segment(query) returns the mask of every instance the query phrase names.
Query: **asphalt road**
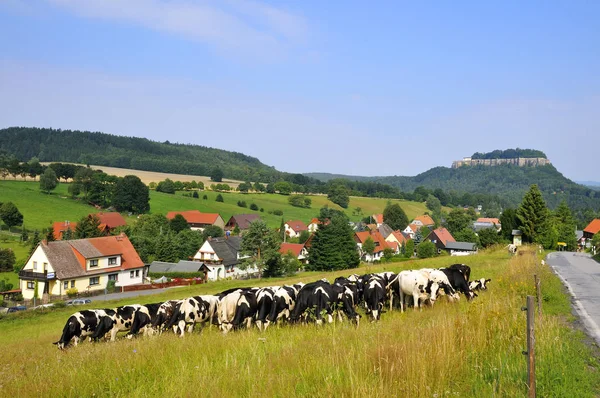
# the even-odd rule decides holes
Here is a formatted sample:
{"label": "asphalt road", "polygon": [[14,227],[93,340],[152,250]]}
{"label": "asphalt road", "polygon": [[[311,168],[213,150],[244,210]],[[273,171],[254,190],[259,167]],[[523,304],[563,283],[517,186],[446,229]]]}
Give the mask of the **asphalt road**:
{"label": "asphalt road", "polygon": [[93,301],[91,302],[98,301],[113,300],[133,297],[153,295],[156,294],[161,293],[169,289],[173,289],[181,286],[174,286],[176,287],[171,287],[159,289],[154,289],[117,293],[88,297]]}
{"label": "asphalt road", "polygon": [[550,265],[563,281],[572,296],[575,309],[582,320],[589,335],[594,338],[597,343],[600,344],[600,264],[592,259],[590,255],[582,253],[562,252],[550,253],[546,258],[546,262]]}

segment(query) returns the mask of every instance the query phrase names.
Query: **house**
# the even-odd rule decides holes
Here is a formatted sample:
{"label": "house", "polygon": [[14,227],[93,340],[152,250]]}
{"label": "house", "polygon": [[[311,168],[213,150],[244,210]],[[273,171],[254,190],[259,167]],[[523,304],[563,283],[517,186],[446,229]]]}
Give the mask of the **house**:
{"label": "house", "polygon": [[207,227],[212,225],[217,226],[224,230],[225,226],[225,223],[222,217],[217,213],[202,213],[198,210],[189,210],[187,211],[174,211],[168,212],[166,217],[170,220],[174,218],[178,214],[182,215],[186,220],[188,224],[192,230],[198,230],[203,231]]}
{"label": "house", "polygon": [[219,279],[228,278],[238,278],[250,275],[259,272],[255,267],[250,267],[245,270],[238,268],[242,258],[240,253],[241,241],[241,237],[237,236],[210,238],[205,241],[193,258],[194,262],[201,262],[207,266],[208,270],[207,274],[208,280],[214,281]]}
{"label": "house", "polygon": [[522,231],[518,230],[512,230],[513,242],[514,245],[517,246],[521,246],[522,244]]}
{"label": "house", "polygon": [[[308,232],[313,233],[320,227],[318,226],[324,224],[317,218],[313,218],[307,227]],[[328,225],[330,221],[331,220],[327,219],[325,221],[325,225]]]}
{"label": "house", "polygon": [[475,243],[465,242],[460,242],[448,241],[445,246],[445,250],[452,256],[461,256],[475,254],[477,253],[477,248]]}
{"label": "house", "polygon": [[428,226],[428,227],[436,225],[434,221],[429,215],[425,214],[417,217],[410,223],[416,225],[419,227],[419,228],[423,226]]}
{"label": "house", "polygon": [[591,240],[594,236],[596,234],[600,231],[600,219],[594,219],[584,228],[583,233],[583,238],[587,240]]}
{"label": "house", "polygon": [[52,225],[53,231],[53,235],[55,240],[62,240],[64,235],[67,230],[71,230],[72,234],[75,230],[77,223],[75,222],[71,222],[67,220],[68,221],[60,222],[54,222]]}
{"label": "house", "polygon": [[451,242],[455,242],[454,238],[447,229],[443,227],[438,228],[433,230],[428,234],[428,236],[424,238],[424,241],[430,241],[435,244],[439,254],[443,250],[445,250],[448,243]]}
{"label": "house", "polygon": [[393,229],[388,225],[386,223],[382,223],[377,229],[382,235],[385,238],[383,239],[387,239],[388,236],[393,233]]}
{"label": "house", "polygon": [[249,228],[250,223],[260,219],[260,216],[257,214],[237,214],[239,215],[234,215],[229,219],[225,225],[225,229],[230,231],[235,229],[236,227],[240,230],[245,230]]}
{"label": "house", "polygon": [[408,240],[410,239],[401,232],[399,231],[394,231],[384,239],[389,243],[391,242],[395,242],[400,246],[401,246],[405,245]]}
{"label": "house", "polygon": [[[357,244],[361,258],[368,262],[372,262],[376,260],[380,260],[383,256],[385,249],[390,247],[385,240],[381,234],[377,231],[364,231],[362,232],[355,232],[355,241]],[[362,245],[370,236],[375,244],[375,249],[372,255],[363,252]]]}
{"label": "house", "polygon": [[501,228],[500,220],[497,218],[478,218],[473,224],[473,229],[477,232],[483,229],[491,228],[495,228],[497,232],[500,232]]}
{"label": "house", "polygon": [[383,214],[374,214],[370,217],[372,217],[372,219],[376,225],[376,227],[379,227],[382,223],[383,225],[384,220],[383,218]]}
{"label": "house", "polygon": [[126,226],[126,221],[120,213],[116,212],[102,212],[95,214],[100,220],[100,224],[106,226],[109,232],[114,229],[120,226]]}
{"label": "house", "polygon": [[155,274],[164,273],[192,273],[203,272],[207,271],[206,266],[202,263],[194,261],[189,261],[181,260],[177,263],[174,263],[158,261],[154,261],[150,264],[149,269],[149,273],[157,273]]}
{"label": "house", "polygon": [[308,228],[302,221],[298,220],[291,220],[287,222],[286,222],[284,226],[286,235],[293,238],[295,237],[299,237],[302,231],[308,231]]}
{"label": "house", "polygon": [[417,225],[413,224],[409,224],[402,232],[408,236],[411,238],[409,239],[414,239],[415,235],[415,234],[419,228]]}
{"label": "house", "polygon": [[308,252],[304,244],[282,243],[279,252],[284,255],[290,252],[302,263],[305,264],[307,263]]}
{"label": "house", "polygon": [[24,299],[32,299],[34,295],[35,282],[38,281],[38,293],[40,297],[49,295],[58,296],[63,296],[68,289],[75,288],[79,292],[104,290],[109,281],[116,281],[115,286],[127,286],[143,283],[144,264],[126,235],[121,234],[116,236],[50,242],[44,241],[40,242],[19,273],[19,283]]}

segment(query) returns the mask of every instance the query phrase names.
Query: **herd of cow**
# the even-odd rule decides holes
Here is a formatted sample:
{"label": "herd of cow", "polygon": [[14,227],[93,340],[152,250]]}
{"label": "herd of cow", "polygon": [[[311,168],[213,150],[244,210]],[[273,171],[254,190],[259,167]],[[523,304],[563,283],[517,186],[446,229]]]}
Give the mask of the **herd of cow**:
{"label": "herd of cow", "polygon": [[470,267],[464,264],[454,264],[446,268],[411,270],[398,273],[386,272],[337,278],[332,285],[325,279],[306,284],[302,283],[278,287],[244,288],[229,289],[216,295],[204,295],[191,297],[181,300],[172,300],[161,303],[128,305],[112,309],[82,310],[70,316],[63,330],[60,340],[54,343],[62,350],[73,341],[76,346],[80,339],[88,337],[92,341],[108,338],[113,342],[120,331],[127,331],[127,338],[131,338],[141,333],[150,335],[170,330],[183,337],[186,329],[191,334],[196,324],[216,324],[223,333],[244,327],[250,328],[254,321],[260,331],[265,331],[270,324],[278,322],[315,322],[322,325],[325,316],[330,324],[336,315],[341,322],[344,315],[358,326],[361,315],[356,312],[357,307],[364,307],[368,317],[375,321],[379,320],[387,302],[391,311],[394,307],[394,298],[398,298],[401,312],[411,299],[415,310],[427,301],[432,307],[438,296],[444,295],[451,301],[459,300],[461,292],[469,301],[477,296],[476,290],[486,290],[490,279],[470,280]]}

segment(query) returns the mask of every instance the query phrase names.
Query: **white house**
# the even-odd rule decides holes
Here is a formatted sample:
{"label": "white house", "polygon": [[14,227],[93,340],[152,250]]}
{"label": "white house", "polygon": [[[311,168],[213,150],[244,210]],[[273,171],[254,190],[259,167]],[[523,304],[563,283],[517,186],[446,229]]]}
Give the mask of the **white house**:
{"label": "white house", "polygon": [[284,224],[285,232],[288,236],[293,238],[295,237],[299,237],[302,231],[308,231],[308,227],[302,221],[298,220],[290,220]]}
{"label": "white house", "polygon": [[109,281],[114,280],[116,286],[127,286],[143,283],[144,264],[126,235],[122,235],[84,239],[48,242],[42,240],[19,273],[19,280],[20,288],[25,299],[33,299],[36,280],[38,285],[38,299],[48,295],[59,296],[65,295],[67,290],[75,288],[79,292],[104,290]]}
{"label": "white house", "polygon": [[242,258],[240,254],[241,237],[235,236],[212,238],[205,241],[193,258],[194,261],[203,262],[209,270],[207,274],[208,280],[215,281],[219,279],[230,278],[238,278],[257,273],[259,271],[254,267],[250,267],[244,270],[240,269],[239,266]]}

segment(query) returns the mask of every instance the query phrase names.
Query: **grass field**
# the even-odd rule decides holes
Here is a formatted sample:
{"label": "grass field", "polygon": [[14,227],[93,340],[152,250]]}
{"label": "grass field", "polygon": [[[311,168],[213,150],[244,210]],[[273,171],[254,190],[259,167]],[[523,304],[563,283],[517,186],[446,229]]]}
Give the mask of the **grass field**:
{"label": "grass field", "polygon": [[[282,210],[284,220],[299,219],[307,223],[318,214],[320,208],[325,205],[337,209],[342,209],[328,200],[326,196],[310,196],[312,203],[312,209],[302,209],[288,205],[288,197],[276,194],[256,194],[222,193],[225,202],[215,202],[217,193],[210,191],[200,191],[200,199],[183,196],[181,191],[174,195],[150,191],[150,212],[165,214],[169,211],[176,211],[197,209],[203,212],[215,212],[220,214],[226,222],[233,214],[250,213],[260,214],[271,227],[280,227],[281,217],[268,213],[274,210]],[[68,198],[68,184],[62,183],[49,196],[39,191],[39,182],[8,181],[0,181],[0,202],[12,201],[23,214],[25,227],[30,230],[41,230],[47,228],[52,222],[65,220],[76,221],[87,214],[98,211],[91,206]],[[351,219],[356,221],[365,216],[382,212],[388,201],[387,199],[351,197],[349,208],[344,211]],[[427,210],[423,203],[404,201],[398,201],[410,219],[422,214]],[[265,210],[261,213],[237,206],[237,201],[246,201],[248,206],[252,203]],[[362,210],[361,215],[353,215],[353,210],[359,206]],[[207,200],[202,199],[203,195],[207,195]]]}
{"label": "grass field", "polygon": [[[600,376],[595,355],[584,343],[582,333],[571,328],[570,302],[557,278],[533,254],[508,257],[504,250],[483,253],[464,259],[472,268],[472,278],[491,277],[490,289],[472,302],[449,303],[440,299],[432,309],[386,312],[379,323],[369,323],[364,316],[358,328],[344,322],[319,327],[308,325],[273,327],[262,334],[255,329],[222,335],[213,327],[178,339],[169,333],[151,338],[121,339],[114,343],[85,343],[61,353],[51,343],[57,340],[72,309],[62,309],[39,314],[30,312],[13,314],[0,319],[0,342],[3,349],[3,365],[0,369],[2,396],[201,396],[205,397],[262,396],[485,397],[521,397],[527,395],[525,358],[521,353],[526,347],[525,313],[520,310],[527,294],[534,295],[533,274],[541,276],[545,315],[536,319],[537,388],[539,397],[593,397],[600,393]],[[240,280],[172,289],[158,296],[112,302],[112,306],[213,293],[246,283]],[[368,270],[364,269],[331,273],[306,273],[287,279],[252,281],[251,285],[269,285],[329,278]],[[372,271],[444,266],[455,262],[453,257],[441,257],[431,260],[419,260],[368,269]]]}

